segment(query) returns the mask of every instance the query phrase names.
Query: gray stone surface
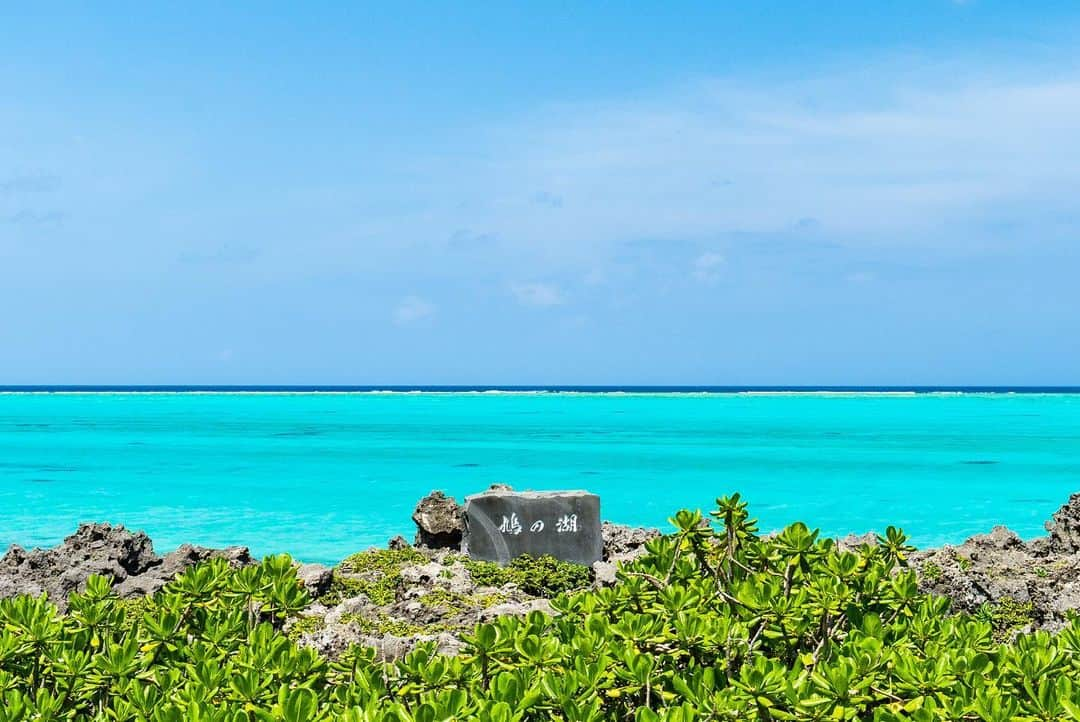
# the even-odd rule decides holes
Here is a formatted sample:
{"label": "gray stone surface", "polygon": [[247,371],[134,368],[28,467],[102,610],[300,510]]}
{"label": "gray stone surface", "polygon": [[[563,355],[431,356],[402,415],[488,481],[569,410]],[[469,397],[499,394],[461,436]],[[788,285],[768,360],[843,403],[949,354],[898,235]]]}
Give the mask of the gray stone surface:
{"label": "gray stone surface", "polygon": [[389,550],[400,551],[410,548],[411,546],[407,540],[402,535],[397,535],[388,541],[387,547]]}
{"label": "gray stone surface", "polygon": [[0,598],[23,594],[38,595],[44,592],[62,611],[66,610],[68,594],[75,591],[83,591],[88,576],[101,575],[112,579],[115,592],[123,598],[153,594],[190,565],[215,557],[226,558],[233,567],[253,563],[246,548],[232,547],[221,550],[208,549],[186,544],[163,557],[156,556],[150,538],[144,532],[132,532],[123,527],[106,524],[81,524],[75,532],[54,548],[26,550],[14,545],[0,560]]}
{"label": "gray stone surface", "polygon": [[582,491],[550,492],[519,492],[492,490],[466,498],[463,548],[470,557],[505,564],[515,557],[525,554],[535,556],[550,555],[562,560],[590,565],[602,558],[603,540],[600,521],[600,501],[597,495]]}
{"label": "gray stone surface", "polygon": [[417,527],[415,546],[433,549],[447,548],[458,549],[462,541],[463,521],[461,508],[455,499],[447,496],[442,491],[434,491],[418,503],[412,517]]}
{"label": "gray stone surface", "polygon": [[645,545],[650,541],[660,536],[659,530],[652,528],[643,528],[614,524],[610,522],[603,522],[601,529],[603,541],[603,561],[613,563],[630,561],[646,553]]}
{"label": "gray stone surface", "polygon": [[297,577],[312,598],[316,599],[329,590],[333,580],[333,569],[320,564],[300,564],[297,568]]}
{"label": "gray stone surface", "polygon": [[1049,544],[1052,551],[1063,554],[1074,554],[1080,551],[1080,494],[1073,494],[1066,503],[1055,512],[1050,520],[1045,525],[1049,538]]}

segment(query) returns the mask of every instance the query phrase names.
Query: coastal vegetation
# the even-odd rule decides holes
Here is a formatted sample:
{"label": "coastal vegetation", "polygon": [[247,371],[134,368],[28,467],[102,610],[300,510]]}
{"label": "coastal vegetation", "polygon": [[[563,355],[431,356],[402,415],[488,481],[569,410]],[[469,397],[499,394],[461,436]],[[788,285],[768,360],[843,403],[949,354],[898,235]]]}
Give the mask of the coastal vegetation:
{"label": "coastal vegetation", "polygon": [[492,562],[465,559],[464,563],[472,580],[482,586],[500,587],[509,584],[515,584],[527,594],[539,597],[553,597],[563,593],[587,587],[590,582],[590,571],[588,567],[559,560],[549,555],[535,557],[525,554],[517,557],[504,567]]}
{"label": "coastal vegetation", "polygon": [[[244,721],[435,722],[448,719],[679,722],[702,720],[1080,720],[1080,621],[1072,621],[1056,634],[1026,631],[1031,609],[1020,602],[951,613],[948,598],[921,592],[905,534],[891,527],[872,542],[847,547],[797,523],[772,536],[760,535],[744,501],[736,496],[720,498],[710,518],[685,510],[672,517],[676,532],[648,541],[646,554],[620,568],[615,585],[560,594],[550,601],[555,613],[500,617],[466,632],[460,655],[439,655],[434,642],[421,642],[400,659],[386,660],[371,648],[355,646],[331,660],[297,643],[294,629],[312,603],[287,556],[269,557],[257,565],[235,568],[219,558],[191,566],[151,597],[120,600],[104,577],[91,577],[83,591],[71,595],[64,613],[45,597],[20,596],[0,601],[0,722],[41,720]],[[392,594],[409,549],[354,557],[342,566],[370,586],[346,593]],[[585,572],[527,559],[518,565],[549,572],[547,585],[576,586]],[[514,574],[470,562],[470,574]]]}
{"label": "coastal vegetation", "polygon": [[334,572],[329,591],[323,595],[324,602],[332,602],[360,594],[365,595],[376,604],[388,604],[393,598],[395,589],[399,585],[401,569],[411,563],[425,562],[426,558],[415,549],[407,548],[398,550],[370,550],[347,557]]}

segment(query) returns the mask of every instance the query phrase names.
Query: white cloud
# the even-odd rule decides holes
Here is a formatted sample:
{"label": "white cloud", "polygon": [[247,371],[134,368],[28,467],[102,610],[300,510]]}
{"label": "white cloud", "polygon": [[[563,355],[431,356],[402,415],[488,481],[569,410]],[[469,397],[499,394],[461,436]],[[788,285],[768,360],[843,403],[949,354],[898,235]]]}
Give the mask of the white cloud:
{"label": "white cloud", "polygon": [[[472,183],[446,191],[469,198],[471,216],[506,242],[515,254],[543,264],[546,271],[595,267],[616,244],[632,239],[708,241],[721,233],[768,232],[791,228],[792,219],[810,218],[835,241],[853,244],[963,244],[956,229],[1004,217],[1043,218],[1075,216],[1075,199],[1080,181],[1080,72],[1068,67],[993,70],[986,62],[921,62],[908,58],[905,62],[867,63],[856,70],[832,71],[791,80],[710,80],[636,101],[564,105],[492,131],[480,156],[489,159],[466,175]],[[567,202],[558,215],[519,199],[524,188],[549,187]]]}
{"label": "white cloud", "polygon": [[431,317],[436,311],[436,307],[425,299],[415,296],[408,296],[401,301],[394,311],[393,316],[394,322],[399,325],[406,325]]}
{"label": "white cloud", "polygon": [[847,275],[847,279],[849,282],[862,284],[874,282],[878,276],[876,274],[870,271],[856,271]]}
{"label": "white cloud", "polygon": [[588,286],[599,286],[609,281],[609,274],[604,268],[591,268],[584,274],[583,283]]}
{"label": "white cloud", "polygon": [[16,176],[0,180],[0,194],[33,193],[41,193],[55,191],[60,185],[59,178],[53,175],[39,174]]}
{"label": "white cloud", "polygon": [[[469,125],[468,131],[445,130],[446,153],[403,153],[392,160],[409,172],[377,174],[378,184],[363,179],[342,187],[316,187],[269,204],[282,219],[308,214],[324,229],[308,245],[267,241],[258,265],[295,273],[338,272],[362,248],[365,269],[382,277],[407,277],[402,294],[422,283],[467,277],[489,286],[524,278],[626,279],[636,261],[620,261],[621,250],[631,241],[649,241],[691,281],[696,270],[685,266],[705,249],[718,249],[733,263],[756,233],[802,234],[796,243],[825,242],[854,249],[885,247],[962,256],[993,250],[1024,252],[1026,244],[1075,242],[1080,233],[1080,135],[1080,67],[1068,58],[1042,62],[914,56],[850,59],[842,65],[707,79],[607,100],[523,108],[519,114]],[[556,286],[546,291],[521,282],[513,296],[530,305],[558,305],[566,295]],[[688,255],[663,250],[674,241],[699,250]],[[992,223],[1022,229],[1015,232],[986,232]],[[354,212],[357,198],[365,199],[362,213]]]}
{"label": "white cloud", "polygon": [[551,307],[565,304],[565,297],[562,291],[558,286],[548,283],[530,282],[528,283],[515,283],[510,285],[510,291],[520,304],[533,307]]}
{"label": "white cloud", "polygon": [[696,258],[693,265],[693,277],[700,281],[711,282],[716,280],[719,275],[719,270],[724,264],[726,259],[722,254],[714,252],[705,252]]}

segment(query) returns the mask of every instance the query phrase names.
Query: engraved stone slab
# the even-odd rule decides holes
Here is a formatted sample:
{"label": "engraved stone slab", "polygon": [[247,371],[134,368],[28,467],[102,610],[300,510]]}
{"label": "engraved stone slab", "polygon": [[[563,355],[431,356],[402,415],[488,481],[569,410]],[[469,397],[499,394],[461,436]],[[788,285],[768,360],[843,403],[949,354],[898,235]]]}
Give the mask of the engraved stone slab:
{"label": "engraved stone slab", "polygon": [[505,564],[515,557],[525,553],[533,556],[550,555],[562,560],[589,565],[601,558],[603,545],[600,518],[600,501],[597,495],[582,491],[550,492],[519,492],[496,490],[467,497],[465,507],[465,527],[463,548],[470,557]]}

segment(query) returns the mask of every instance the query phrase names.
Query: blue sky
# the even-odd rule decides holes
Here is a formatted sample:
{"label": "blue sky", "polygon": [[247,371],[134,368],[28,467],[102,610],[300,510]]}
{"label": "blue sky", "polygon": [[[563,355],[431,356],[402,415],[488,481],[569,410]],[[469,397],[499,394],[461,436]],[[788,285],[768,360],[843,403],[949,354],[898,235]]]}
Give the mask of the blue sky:
{"label": "blue sky", "polygon": [[866,2],[737,2],[733,3],[352,3],[39,4],[2,10],[0,31],[0,383],[235,383],[1080,384],[1080,3],[929,0]]}

